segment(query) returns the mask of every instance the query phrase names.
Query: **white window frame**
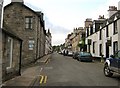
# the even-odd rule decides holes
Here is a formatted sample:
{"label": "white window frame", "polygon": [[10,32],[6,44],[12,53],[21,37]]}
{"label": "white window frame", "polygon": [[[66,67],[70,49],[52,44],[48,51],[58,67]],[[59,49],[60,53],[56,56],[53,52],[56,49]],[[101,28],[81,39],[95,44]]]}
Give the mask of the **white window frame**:
{"label": "white window frame", "polygon": [[10,65],[11,66],[7,67],[7,69],[11,69],[12,67],[13,55],[13,39],[10,37],[9,36],[7,41],[10,40],[11,40],[11,44],[10,48],[11,46],[10,55]]}
{"label": "white window frame", "polygon": [[36,41],[32,40],[29,40],[28,42],[28,46],[29,50],[34,50],[34,42]]}

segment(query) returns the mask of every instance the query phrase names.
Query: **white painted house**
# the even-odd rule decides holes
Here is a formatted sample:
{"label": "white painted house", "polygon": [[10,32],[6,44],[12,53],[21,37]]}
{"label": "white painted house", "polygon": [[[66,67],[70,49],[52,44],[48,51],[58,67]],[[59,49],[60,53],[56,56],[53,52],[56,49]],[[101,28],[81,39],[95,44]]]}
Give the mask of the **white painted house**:
{"label": "white painted house", "polygon": [[[120,3],[119,1],[118,7],[118,11],[117,8],[114,6],[110,6],[108,12],[109,10],[109,17],[108,19],[100,20],[100,19],[93,21],[93,25],[90,25],[88,31],[86,28],[86,37],[87,51],[92,53],[93,56],[97,57],[101,57],[102,54],[104,57],[108,57],[113,54],[118,50],[120,50],[120,5],[119,7]],[[100,22],[103,24],[98,23],[98,25],[94,23],[97,23],[95,22]]]}

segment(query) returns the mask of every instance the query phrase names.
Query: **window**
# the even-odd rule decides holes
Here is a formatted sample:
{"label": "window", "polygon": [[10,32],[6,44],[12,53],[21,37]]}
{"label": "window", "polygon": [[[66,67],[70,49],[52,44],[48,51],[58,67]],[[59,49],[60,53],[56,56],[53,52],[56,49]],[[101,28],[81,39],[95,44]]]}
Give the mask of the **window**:
{"label": "window", "polygon": [[95,53],[95,42],[93,42],[93,53]]}
{"label": "window", "polygon": [[99,47],[99,55],[102,56],[102,44],[100,44]]}
{"label": "window", "polygon": [[8,37],[7,42],[7,58],[6,63],[7,67],[6,65],[7,69],[10,69],[12,66],[12,61],[13,55],[12,57],[13,51],[13,39],[10,37]]}
{"label": "window", "polygon": [[94,34],[93,33],[93,27],[90,27],[90,35]]}
{"label": "window", "polygon": [[89,28],[87,28],[87,38],[89,35]]}
{"label": "window", "polygon": [[118,53],[118,57],[120,58],[120,50]]}
{"label": "window", "polygon": [[116,54],[115,52],[115,58],[120,58],[120,52],[119,50]]}
{"label": "window", "polygon": [[109,37],[108,25],[106,27],[106,37]]}
{"label": "window", "polygon": [[32,29],[33,28],[32,23],[33,25],[33,17],[31,16],[29,17],[25,17],[25,28],[28,29]]}
{"label": "window", "polygon": [[118,51],[118,42],[117,41],[113,43],[113,46],[114,50],[113,48],[114,52],[113,50],[114,54]]}
{"label": "window", "polygon": [[118,32],[117,25],[117,21],[115,21],[114,24],[114,34],[117,34]]}
{"label": "window", "polygon": [[29,44],[28,47],[29,45],[29,50],[33,50],[34,46],[34,40],[29,40]]}
{"label": "window", "polygon": [[99,40],[100,39],[101,41],[102,37],[102,30],[100,30]]}

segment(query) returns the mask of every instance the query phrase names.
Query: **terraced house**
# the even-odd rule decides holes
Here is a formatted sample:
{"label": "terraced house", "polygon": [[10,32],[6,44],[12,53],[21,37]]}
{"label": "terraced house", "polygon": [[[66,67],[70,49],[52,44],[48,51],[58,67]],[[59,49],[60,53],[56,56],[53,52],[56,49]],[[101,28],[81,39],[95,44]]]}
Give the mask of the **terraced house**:
{"label": "terraced house", "polygon": [[23,0],[12,0],[10,4],[9,4],[4,7],[4,24],[8,26],[10,29],[12,31],[21,39],[23,40],[22,55],[22,65],[25,65],[35,61],[36,59],[41,57],[44,56],[45,52],[45,38],[46,34],[44,22],[43,17],[43,13],[41,12],[37,12],[33,10],[27,6],[25,5]]}
{"label": "terraced house", "polygon": [[113,54],[117,51],[120,50],[120,1],[118,4],[118,10],[117,7],[113,6],[109,6],[109,11],[108,9],[109,14],[109,18],[108,19],[104,19],[102,22],[102,24],[98,23],[98,26],[95,26],[95,22],[94,20],[92,25],[89,25],[89,29],[87,30],[86,31],[86,37],[87,51],[92,53],[94,56],[99,57],[103,55],[104,57],[108,57]]}

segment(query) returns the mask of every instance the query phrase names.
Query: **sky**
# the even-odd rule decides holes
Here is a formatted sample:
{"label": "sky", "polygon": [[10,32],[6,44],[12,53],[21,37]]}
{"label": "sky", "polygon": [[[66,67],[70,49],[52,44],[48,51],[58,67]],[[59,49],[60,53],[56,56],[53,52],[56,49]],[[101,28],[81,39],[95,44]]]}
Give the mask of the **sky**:
{"label": "sky", "polygon": [[[44,13],[45,27],[46,31],[49,28],[52,34],[52,45],[59,45],[64,43],[65,42],[65,38],[67,38],[67,35],[72,32],[74,28],[83,27],[84,27],[84,21],[88,18],[92,18],[92,20],[94,20],[98,19],[99,15],[104,15],[106,19],[107,17],[108,19],[108,12],[109,6],[114,6],[118,7],[118,3],[120,0],[24,0],[24,4],[28,6],[32,9],[36,11],[42,11]],[[4,0],[4,6],[10,3],[12,1],[10,0]]]}

